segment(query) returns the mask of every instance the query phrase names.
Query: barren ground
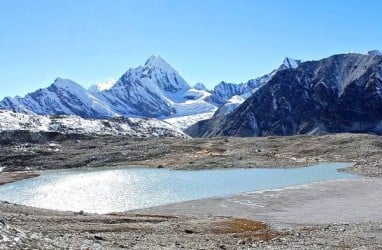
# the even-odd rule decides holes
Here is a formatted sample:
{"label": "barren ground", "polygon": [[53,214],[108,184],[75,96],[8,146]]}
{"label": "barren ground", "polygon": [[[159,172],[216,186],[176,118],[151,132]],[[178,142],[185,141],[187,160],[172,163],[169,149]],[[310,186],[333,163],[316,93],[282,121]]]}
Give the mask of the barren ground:
{"label": "barren ground", "polygon": [[287,189],[236,195],[229,197],[188,202],[140,211],[102,215],[44,210],[0,202],[0,248],[64,248],[119,249],[124,248],[147,249],[219,249],[277,248],[282,249],[299,248],[310,249],[333,248],[344,249],[358,247],[377,249],[382,247],[382,217],[379,212],[382,199],[382,169],[381,165],[382,141],[379,136],[356,134],[337,134],[339,135],[249,138],[177,139],[173,138],[151,139],[141,139],[106,137],[33,141],[20,141],[11,144],[3,142],[0,146],[0,167],[4,168],[0,175],[0,182],[4,183],[22,178],[32,177],[42,169],[83,167],[120,166],[164,167],[178,169],[222,168],[243,167],[294,167],[322,161],[354,161],[354,166],[344,170],[364,176],[373,177],[354,180],[321,182]]}

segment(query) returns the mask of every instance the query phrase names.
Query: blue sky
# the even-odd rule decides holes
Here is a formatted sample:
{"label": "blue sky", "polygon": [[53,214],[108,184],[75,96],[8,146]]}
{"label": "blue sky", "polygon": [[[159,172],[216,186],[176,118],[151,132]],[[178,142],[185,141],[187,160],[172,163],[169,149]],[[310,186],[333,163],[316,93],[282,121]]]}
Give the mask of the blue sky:
{"label": "blue sky", "polygon": [[182,76],[191,84],[202,82],[211,88],[222,80],[233,82],[242,82],[269,72],[279,66],[284,57],[288,56],[299,59],[308,60],[319,59],[330,55],[352,51],[364,53],[371,49],[382,49],[382,38],[381,17],[382,1],[376,0],[315,0],[238,0],[232,1],[210,0],[194,0],[190,1],[174,0],[62,0],[0,0],[0,97],[22,95],[42,87],[47,87],[57,77],[70,78],[86,87],[109,78],[118,78],[129,68],[143,64],[150,55],[159,54],[179,71]]}

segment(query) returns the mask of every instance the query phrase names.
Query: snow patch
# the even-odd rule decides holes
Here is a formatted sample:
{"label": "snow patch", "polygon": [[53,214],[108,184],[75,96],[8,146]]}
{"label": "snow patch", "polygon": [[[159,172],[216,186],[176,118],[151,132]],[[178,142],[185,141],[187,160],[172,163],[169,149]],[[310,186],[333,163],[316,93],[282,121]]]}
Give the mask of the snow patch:
{"label": "snow patch", "polygon": [[185,93],[183,97],[186,99],[197,100],[195,99],[203,100],[207,99],[210,95],[211,97],[211,93],[208,92],[203,90],[200,90],[193,88],[191,89],[190,89]]}
{"label": "snow patch", "polygon": [[241,97],[243,96],[236,95],[234,96],[232,96],[228,101],[228,103],[237,104],[242,104],[245,100],[245,99]]}
{"label": "snow patch", "polygon": [[4,131],[25,130],[33,132],[48,132],[71,133],[79,134],[102,135],[115,135],[113,136],[123,135],[135,137],[160,137],[164,136],[189,138],[180,128],[161,120],[146,118],[116,118],[109,120],[101,119],[97,120],[89,119],[84,119],[78,116],[48,116],[30,115],[11,112],[13,111],[0,110],[0,132]]}
{"label": "snow patch", "polygon": [[203,113],[192,115],[183,116],[170,118],[163,120],[178,127],[183,130],[187,129],[187,128],[196,123],[202,120],[206,120],[212,118],[215,112],[206,112],[208,113]]}
{"label": "snow patch", "polygon": [[117,82],[116,80],[112,78],[108,78],[107,80],[103,82],[99,82],[95,85],[91,86],[89,89],[90,92],[100,92],[111,89],[115,84]]}

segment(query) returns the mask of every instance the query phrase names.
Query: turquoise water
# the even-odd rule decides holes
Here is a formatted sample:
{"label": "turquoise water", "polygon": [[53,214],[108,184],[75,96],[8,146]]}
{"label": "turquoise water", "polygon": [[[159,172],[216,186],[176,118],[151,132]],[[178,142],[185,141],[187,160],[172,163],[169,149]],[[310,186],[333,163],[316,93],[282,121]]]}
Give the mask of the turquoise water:
{"label": "turquoise water", "polygon": [[222,196],[243,192],[282,187],[322,180],[350,178],[355,178],[354,175],[336,171],[336,169],[350,165],[345,163],[324,163],[315,166],[290,169],[231,169],[184,171],[164,169],[131,168],[73,169],[68,170],[46,171],[36,178],[24,180],[0,186],[0,200],[37,207],[60,210],[78,211],[82,210],[88,212],[104,213],[131,210],[189,200],[211,197]]}

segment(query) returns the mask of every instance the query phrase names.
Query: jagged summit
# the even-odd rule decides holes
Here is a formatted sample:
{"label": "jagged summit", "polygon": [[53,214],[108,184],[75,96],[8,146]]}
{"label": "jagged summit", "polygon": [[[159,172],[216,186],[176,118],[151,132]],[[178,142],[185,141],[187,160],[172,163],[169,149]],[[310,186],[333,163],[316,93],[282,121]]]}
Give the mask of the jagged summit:
{"label": "jagged summit", "polygon": [[285,57],[282,64],[279,68],[279,70],[290,69],[294,69],[298,67],[301,63],[302,62],[301,60],[297,60],[289,57]]}
{"label": "jagged summit", "polygon": [[79,84],[73,81],[73,80],[57,77],[54,81],[51,86],[54,86],[60,88],[75,89],[81,89],[82,92],[83,88],[80,84]]}
{"label": "jagged summit", "polygon": [[144,65],[144,66],[149,67],[156,67],[161,68],[166,67],[164,68],[171,67],[160,55],[151,55],[146,61]]}

